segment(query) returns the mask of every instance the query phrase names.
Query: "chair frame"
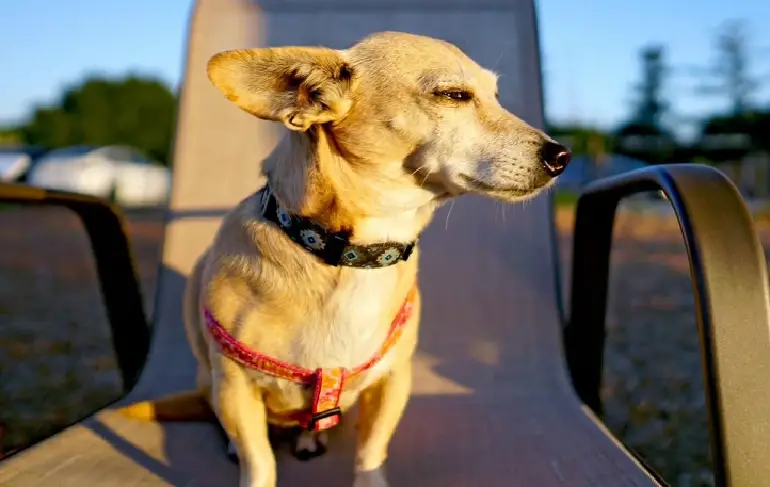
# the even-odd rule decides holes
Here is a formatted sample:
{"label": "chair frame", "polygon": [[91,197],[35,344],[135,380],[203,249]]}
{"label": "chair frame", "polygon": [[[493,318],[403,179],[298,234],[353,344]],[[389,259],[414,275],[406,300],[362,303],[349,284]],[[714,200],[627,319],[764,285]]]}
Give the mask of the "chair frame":
{"label": "chair frame", "polygon": [[[614,217],[620,200],[641,192],[663,190],[675,211],[687,250],[695,299],[709,417],[712,454],[718,486],[761,485],[767,478],[766,469],[770,462],[770,381],[761,372],[770,372],[770,291],[764,253],[756,233],[750,213],[734,184],[721,171],[699,164],[673,164],[645,168],[593,182],[586,187],[578,200],[575,223],[570,315],[563,331],[565,359],[576,392],[585,405],[601,416],[603,410],[600,394],[606,332],[605,321]],[[152,331],[143,307],[141,292],[121,210],[103,199],[73,193],[46,190],[22,184],[0,183],[0,202],[28,205],[64,207],[76,213],[88,233],[112,333],[112,339],[126,394],[136,385],[150,351]]]}

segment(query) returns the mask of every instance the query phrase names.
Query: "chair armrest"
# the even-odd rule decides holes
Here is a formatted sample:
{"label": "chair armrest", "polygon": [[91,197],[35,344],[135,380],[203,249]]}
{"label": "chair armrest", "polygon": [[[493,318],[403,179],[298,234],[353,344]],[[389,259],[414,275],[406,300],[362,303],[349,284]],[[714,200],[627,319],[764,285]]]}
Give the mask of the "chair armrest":
{"label": "chair armrest", "polygon": [[150,345],[151,331],[144,311],[139,282],[134,269],[131,251],[123,224],[123,218],[119,210],[109,203],[98,198],[72,193],[46,190],[22,184],[0,183],[0,201],[25,205],[44,205],[65,207],[77,214],[87,232],[95,258],[101,292],[107,309],[114,349],[121,372],[124,390],[128,391],[136,384],[146,360]]}
{"label": "chair armrest", "polygon": [[765,485],[770,457],[770,296],[765,256],[749,211],[733,183],[717,169],[697,164],[673,164],[649,167],[589,184],[578,200],[575,223],[570,317],[564,329],[565,355],[575,389],[583,402],[599,414],[603,411],[600,397],[611,242],[615,211],[622,198],[641,192],[662,189],[673,208],[686,245],[695,300],[710,427],[711,445],[717,486]]}

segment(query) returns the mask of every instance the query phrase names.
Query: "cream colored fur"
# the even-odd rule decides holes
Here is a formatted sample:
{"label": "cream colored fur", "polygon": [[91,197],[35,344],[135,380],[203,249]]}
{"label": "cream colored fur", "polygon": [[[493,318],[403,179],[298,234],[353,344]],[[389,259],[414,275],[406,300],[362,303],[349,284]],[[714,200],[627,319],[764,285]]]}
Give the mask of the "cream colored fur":
{"label": "cream colored fur", "polygon": [[[283,123],[289,130],[263,166],[277,199],[289,211],[312,218],[331,230],[350,229],[357,244],[415,240],[429,222],[436,207],[448,198],[473,191],[511,202],[531,197],[553,181],[542,166],[539,149],[551,139],[502,108],[497,100],[497,75],[477,65],[452,44],[431,38],[400,33],[378,33],[343,51],[321,48],[290,47],[228,51],[212,57],[207,71],[212,82],[231,102],[258,117]],[[260,217],[262,193],[258,191],[226,216],[209,250],[201,257],[190,276],[184,306],[187,335],[198,363],[199,392],[208,402],[233,443],[240,459],[241,487],[276,487],[275,459],[267,436],[266,423],[276,421],[276,413],[309,408],[310,394],[295,383],[249,370],[222,355],[207,333],[201,310],[205,304],[233,337],[260,353],[310,369],[341,366],[352,368],[369,360],[382,345],[394,316],[417,279],[418,250],[406,261],[380,270],[327,266],[288,239],[280,229]],[[411,383],[411,358],[417,343],[420,299],[400,341],[377,366],[346,385],[342,399],[343,411],[359,402],[355,487],[387,487],[384,469],[388,446],[409,398]],[[173,399],[162,412],[156,403],[142,403],[123,409],[126,414],[147,418],[173,419]]]}

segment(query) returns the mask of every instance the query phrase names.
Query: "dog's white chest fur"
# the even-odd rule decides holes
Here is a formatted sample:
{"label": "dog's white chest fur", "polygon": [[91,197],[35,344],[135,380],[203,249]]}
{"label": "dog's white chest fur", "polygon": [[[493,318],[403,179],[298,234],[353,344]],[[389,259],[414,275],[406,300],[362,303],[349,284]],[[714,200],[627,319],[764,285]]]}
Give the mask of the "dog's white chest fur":
{"label": "dog's white chest fur", "polygon": [[[393,295],[399,287],[399,271],[393,266],[381,268],[361,269],[352,268],[343,270],[345,274],[340,286],[335,289],[322,308],[310,316],[290,348],[295,359],[310,368],[319,367],[344,367],[351,369],[366,363],[380,350],[386,339],[393,319]],[[382,218],[369,218],[361,221],[357,230],[359,237],[372,241],[409,241],[415,238],[417,231],[417,216],[419,210],[413,210]],[[378,364],[377,370],[387,368],[387,364]]]}
{"label": "dog's white chest fur", "polygon": [[326,367],[345,367],[351,369],[368,362],[380,349],[386,339],[389,328],[383,321],[390,322],[394,317],[389,316],[392,300],[392,293],[396,290],[398,274],[391,267],[382,269],[352,270],[352,276],[333,292],[323,307],[309,316],[291,345],[290,350],[296,363],[302,363],[307,368]]}
{"label": "dog's white chest fur", "polygon": [[[288,342],[285,355],[275,357],[307,370],[342,367],[351,370],[365,364],[379,352],[385,342],[392,322],[395,316],[391,316],[393,297],[398,281],[398,273],[391,267],[379,269],[356,270],[354,278],[348,279],[332,292],[322,307],[307,314],[295,329],[299,330]],[[289,409],[309,408],[312,390],[256,371],[247,371],[256,383],[268,390],[267,405],[269,410],[278,411]],[[364,374],[365,380],[359,387],[363,387],[383,376],[391,367],[391,354],[387,354]],[[346,389],[343,402],[347,403],[358,395],[356,391]]]}

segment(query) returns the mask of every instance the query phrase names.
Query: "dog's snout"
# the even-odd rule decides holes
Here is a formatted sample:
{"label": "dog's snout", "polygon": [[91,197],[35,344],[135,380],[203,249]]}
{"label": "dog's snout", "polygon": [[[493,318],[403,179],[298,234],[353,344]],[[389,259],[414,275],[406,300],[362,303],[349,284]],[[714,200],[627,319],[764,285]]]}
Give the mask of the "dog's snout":
{"label": "dog's snout", "polygon": [[565,169],[571,160],[572,156],[569,149],[559,144],[551,142],[546,142],[541,149],[541,161],[547,173],[552,177],[556,177],[563,173]]}

